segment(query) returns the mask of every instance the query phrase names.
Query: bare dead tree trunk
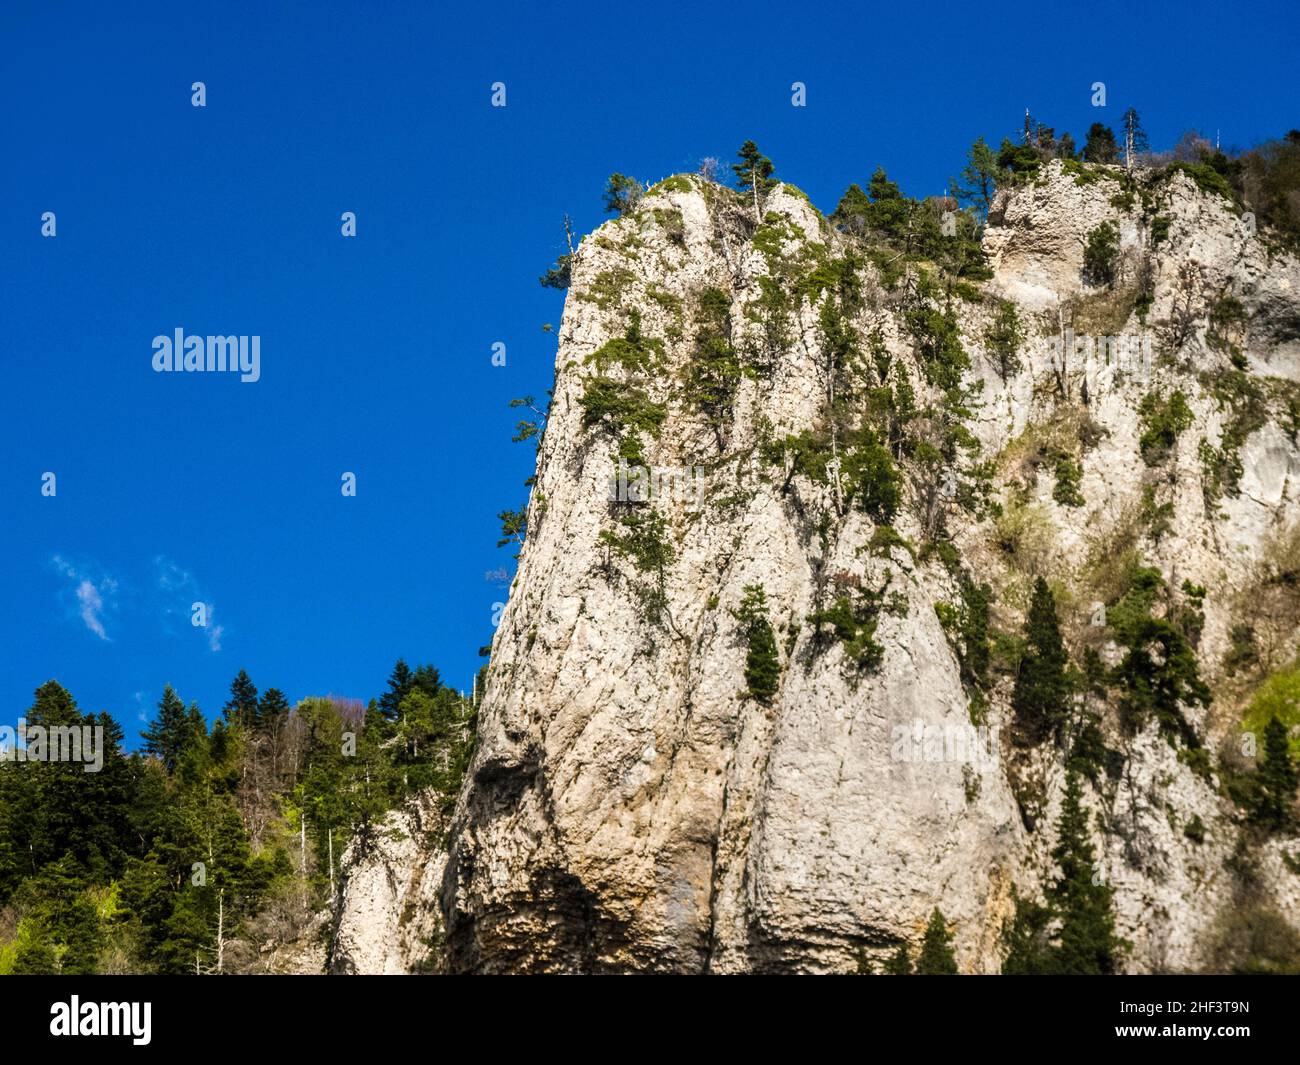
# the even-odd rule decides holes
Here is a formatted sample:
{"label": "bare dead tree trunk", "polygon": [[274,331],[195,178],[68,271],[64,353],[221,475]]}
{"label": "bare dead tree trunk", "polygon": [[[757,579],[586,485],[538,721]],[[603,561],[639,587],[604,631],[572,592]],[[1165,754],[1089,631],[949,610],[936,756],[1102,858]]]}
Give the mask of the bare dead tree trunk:
{"label": "bare dead tree trunk", "polygon": [[1058,327],[1061,340],[1061,354],[1058,366],[1053,367],[1057,382],[1059,392],[1062,398],[1068,401],[1069,397],[1068,380],[1068,358],[1063,308],[1058,304]]}
{"label": "bare dead tree trunk", "polygon": [[305,911],[308,905],[307,892],[305,840],[306,817],[304,809],[300,817],[300,872],[302,883],[302,905]]}
{"label": "bare dead tree trunk", "polygon": [[216,948],[216,972],[219,976],[224,973],[224,889],[220,889],[219,894],[219,903]]}
{"label": "bare dead tree trunk", "polygon": [[[837,517],[843,514],[840,474],[840,461],[838,457],[838,428],[835,413],[835,357],[833,350],[828,353],[828,376],[828,418],[830,423],[832,454],[831,463],[827,465],[830,474]],[[828,293],[826,299],[831,298]]]}

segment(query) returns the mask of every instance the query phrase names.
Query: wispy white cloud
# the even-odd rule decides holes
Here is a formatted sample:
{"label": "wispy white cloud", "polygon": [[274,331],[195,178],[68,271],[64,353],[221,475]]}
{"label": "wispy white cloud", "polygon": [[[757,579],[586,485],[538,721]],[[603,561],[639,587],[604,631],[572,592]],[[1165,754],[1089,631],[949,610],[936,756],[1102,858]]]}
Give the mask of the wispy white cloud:
{"label": "wispy white cloud", "polygon": [[[163,555],[154,557],[155,584],[164,597],[164,615],[173,619],[185,618],[184,624],[202,629],[210,650],[214,653],[221,651],[224,626],[214,623],[215,605],[203,594],[198,582],[191,571]],[[204,615],[204,625],[194,626],[195,604],[202,604]]]}
{"label": "wispy white cloud", "polygon": [[118,590],[118,582],[110,576],[93,577],[86,574],[84,566],[75,566],[56,554],[52,559],[53,567],[68,581],[77,605],[77,610],[81,619],[89,630],[102,640],[111,642],[105,623],[106,614],[116,611],[116,594]]}

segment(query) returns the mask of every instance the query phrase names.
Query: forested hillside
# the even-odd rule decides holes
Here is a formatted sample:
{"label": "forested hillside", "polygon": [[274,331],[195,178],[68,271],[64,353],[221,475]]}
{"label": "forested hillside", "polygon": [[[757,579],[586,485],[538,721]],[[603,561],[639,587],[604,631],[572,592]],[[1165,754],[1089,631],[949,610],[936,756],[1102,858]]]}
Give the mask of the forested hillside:
{"label": "forested hillside", "polygon": [[306,698],[293,707],[276,687],[260,692],[244,671],[238,673],[220,718],[209,728],[201,709],[166,686],[139,753],[124,753],[122,728],[107,714],[82,714],[70,693],[53,679],[40,687],[26,716],[27,727],[100,726],[106,742],[101,771],[68,761],[0,761],[0,974],[183,973],[256,973],[291,968],[304,945],[319,954],[329,951],[331,903],[340,888],[340,859],[350,842],[363,850],[385,813],[413,792],[429,789],[454,801],[470,751],[474,729],[472,702],[441,683],[436,668],[411,669],[399,659],[382,695],[367,704],[333,697]]}

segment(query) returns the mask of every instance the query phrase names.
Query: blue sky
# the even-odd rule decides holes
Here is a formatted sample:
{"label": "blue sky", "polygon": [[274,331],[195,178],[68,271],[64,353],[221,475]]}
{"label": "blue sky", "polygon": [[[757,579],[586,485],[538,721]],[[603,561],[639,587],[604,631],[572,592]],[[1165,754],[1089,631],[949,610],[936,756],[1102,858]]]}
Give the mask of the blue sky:
{"label": "blue sky", "polygon": [[[509,398],[549,387],[562,297],[536,281],[561,248],[564,211],[586,232],[602,221],[600,187],[614,169],[652,181],[752,139],[825,211],[879,163],[914,196],[941,192],[973,138],[1013,135],[1025,110],[1081,141],[1088,125],[1136,105],[1157,148],[1192,126],[1244,147],[1300,124],[1300,21],[1293,4],[1045,5],[652,5],[214,4],[189,15],[159,3],[101,7],[9,2],[0,9],[0,438],[0,696],[5,720],[23,712],[36,685],[55,676],[89,709],[114,712],[133,734],[167,682],[214,714],[238,668],[289,694],[377,695],[395,657],[434,662],[452,685],[468,688],[504,589],[486,578],[512,554],[495,548],[498,510],[521,503],[533,448],[512,443]],[[151,371],[152,337],[176,330],[261,336],[261,380]],[[189,625],[193,601],[214,607],[207,630]],[[340,236],[342,212],[357,213],[357,238]],[[1106,82],[1108,107],[1090,106],[1092,82]],[[790,106],[791,82],[807,84],[807,107]],[[489,106],[494,81],[506,83],[507,107]],[[340,495],[342,472],[357,474],[356,498]],[[207,107],[191,107],[192,82],[206,83]],[[45,211],[56,213],[57,237],[40,236]],[[57,496],[41,496],[43,472],[57,474]],[[507,366],[491,366],[493,343],[506,344]]]}

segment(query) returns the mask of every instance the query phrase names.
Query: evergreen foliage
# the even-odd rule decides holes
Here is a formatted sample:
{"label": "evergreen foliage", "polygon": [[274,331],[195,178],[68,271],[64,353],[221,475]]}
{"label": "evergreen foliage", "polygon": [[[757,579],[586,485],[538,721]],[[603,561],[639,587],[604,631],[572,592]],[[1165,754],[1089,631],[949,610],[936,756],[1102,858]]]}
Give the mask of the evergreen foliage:
{"label": "evergreen foliage", "polygon": [[971,147],[966,165],[960,175],[961,181],[953,183],[958,201],[974,206],[982,217],[986,217],[991,206],[999,170],[996,155],[981,136]]}
{"label": "evergreen foliage", "polygon": [[1290,827],[1294,821],[1293,810],[1297,786],[1297,768],[1291,754],[1287,728],[1278,717],[1272,716],[1264,730],[1262,758],[1256,772],[1251,813],[1252,820],[1271,831],[1280,832]]}
{"label": "evergreen foliage", "polygon": [[936,907],[933,911],[926,929],[916,967],[916,975],[957,975],[958,969],[954,953],[951,945],[953,938],[939,909]]}
{"label": "evergreen foliage", "polygon": [[984,342],[1003,382],[1020,372],[1023,362],[1018,351],[1026,338],[1014,302],[1010,300],[999,299],[995,313],[984,333]]}
{"label": "evergreen foliage", "polygon": [[913,975],[913,968],[906,944],[900,944],[897,950],[885,963],[883,971],[884,975]]}
{"label": "evergreen foliage", "polygon": [[1153,390],[1144,397],[1139,406],[1139,414],[1143,431],[1139,439],[1139,447],[1144,463],[1154,467],[1168,457],[1182,431],[1191,426],[1194,419],[1183,392],[1178,389],[1166,398]]}
{"label": "evergreen foliage", "polygon": [[1001,971],[1006,975],[1108,975],[1116,972],[1120,955],[1127,945],[1116,935],[1112,900],[1113,889],[1100,877],[1088,831],[1088,814],[1083,806],[1080,776],[1071,769],[1066,774],[1066,789],[1057,826],[1057,842],[1050,854],[1060,873],[1047,890],[1047,905],[1016,897],[1014,917],[1005,925],[1003,938],[1007,951]]}
{"label": "evergreen foliage", "polygon": [[1172,743],[1179,742],[1190,753],[1201,749],[1200,739],[1182,712],[1184,706],[1209,706],[1211,692],[1201,679],[1192,639],[1199,635],[1200,615],[1193,595],[1191,604],[1177,602],[1159,572],[1146,566],[1135,569],[1127,593],[1107,609],[1107,620],[1115,640],[1125,653],[1108,679],[1120,689],[1119,706],[1122,720],[1130,730],[1136,730],[1155,718],[1163,735]]}
{"label": "evergreen foliage", "polygon": [[696,331],[691,360],[685,366],[684,398],[702,415],[705,423],[714,434],[719,451],[723,450],[731,423],[735,396],[743,375],[742,361],[731,341],[732,328],[729,298],[723,290],[709,286],[701,293],[695,317]]}
{"label": "evergreen foliage", "polygon": [[781,669],[774,632],[769,619],[764,587],[760,584],[746,586],[739,609],[733,612],[747,646],[746,662],[744,674],[747,686],[742,696],[756,701],[765,706],[770,706],[779,688]]}
{"label": "evergreen foliage", "polygon": [[773,177],[774,166],[770,159],[763,155],[752,140],[745,140],[738,152],[738,162],[732,165],[738,188],[752,197],[756,222],[761,216],[762,195],[780,183]]}
{"label": "evergreen foliage", "polygon": [[1110,285],[1114,280],[1119,247],[1119,233],[1114,224],[1108,221],[1101,223],[1089,232],[1084,249],[1083,271],[1085,280],[1094,285]]}
{"label": "evergreen foliage", "polygon": [[158,713],[148,727],[141,733],[143,741],[142,748],[145,752],[160,759],[168,773],[174,772],[188,735],[188,724],[185,705],[170,684],[166,685],[158,707]]}
{"label": "evergreen foliage", "polygon": [[604,208],[607,213],[622,214],[634,209],[644,195],[644,186],[637,180],[621,173],[614,173],[609,177],[604,193]]}
{"label": "evergreen foliage", "polygon": [[1021,657],[1012,694],[1012,706],[1015,716],[1015,739],[1022,744],[1035,745],[1055,734],[1065,721],[1069,706],[1070,684],[1067,674],[1068,658],[1060,632],[1053,594],[1042,576],[1036,578],[1024,629],[1025,649]]}
{"label": "evergreen foliage", "polygon": [[1074,773],[1067,773],[1065,795],[1057,828],[1058,841],[1051,854],[1061,873],[1046,895],[1061,923],[1055,935],[1054,969],[1062,975],[1104,975],[1114,973],[1121,945],[1115,934],[1111,887],[1098,875],[1093,847],[1088,837],[1088,815],[1082,804],[1080,777]]}
{"label": "evergreen foliage", "polygon": [[40,687],[26,716],[28,729],[83,726],[103,729],[103,765],[89,773],[81,762],[0,760],[0,910],[13,915],[12,935],[0,931],[0,973],[90,974],[99,972],[228,973],[259,971],[259,946],[268,938],[293,939],[318,908],[332,900],[345,847],[378,831],[384,814],[417,789],[432,788],[452,802],[472,750],[473,706],[439,682],[436,669],[397,664],[382,701],[392,714],[335,699],[306,699],[293,708],[280,690],[268,687],[261,697],[245,671],[238,673],[222,716],[210,729],[196,704],[187,709],[174,688],[167,685],[137,754],[123,752],[124,733],[108,715],[81,714],[70,694],[53,680]]}
{"label": "evergreen foliage", "polygon": [[1113,131],[1102,123],[1098,122],[1091,125],[1087,133],[1082,155],[1086,163],[1115,164],[1119,159],[1119,147]]}

